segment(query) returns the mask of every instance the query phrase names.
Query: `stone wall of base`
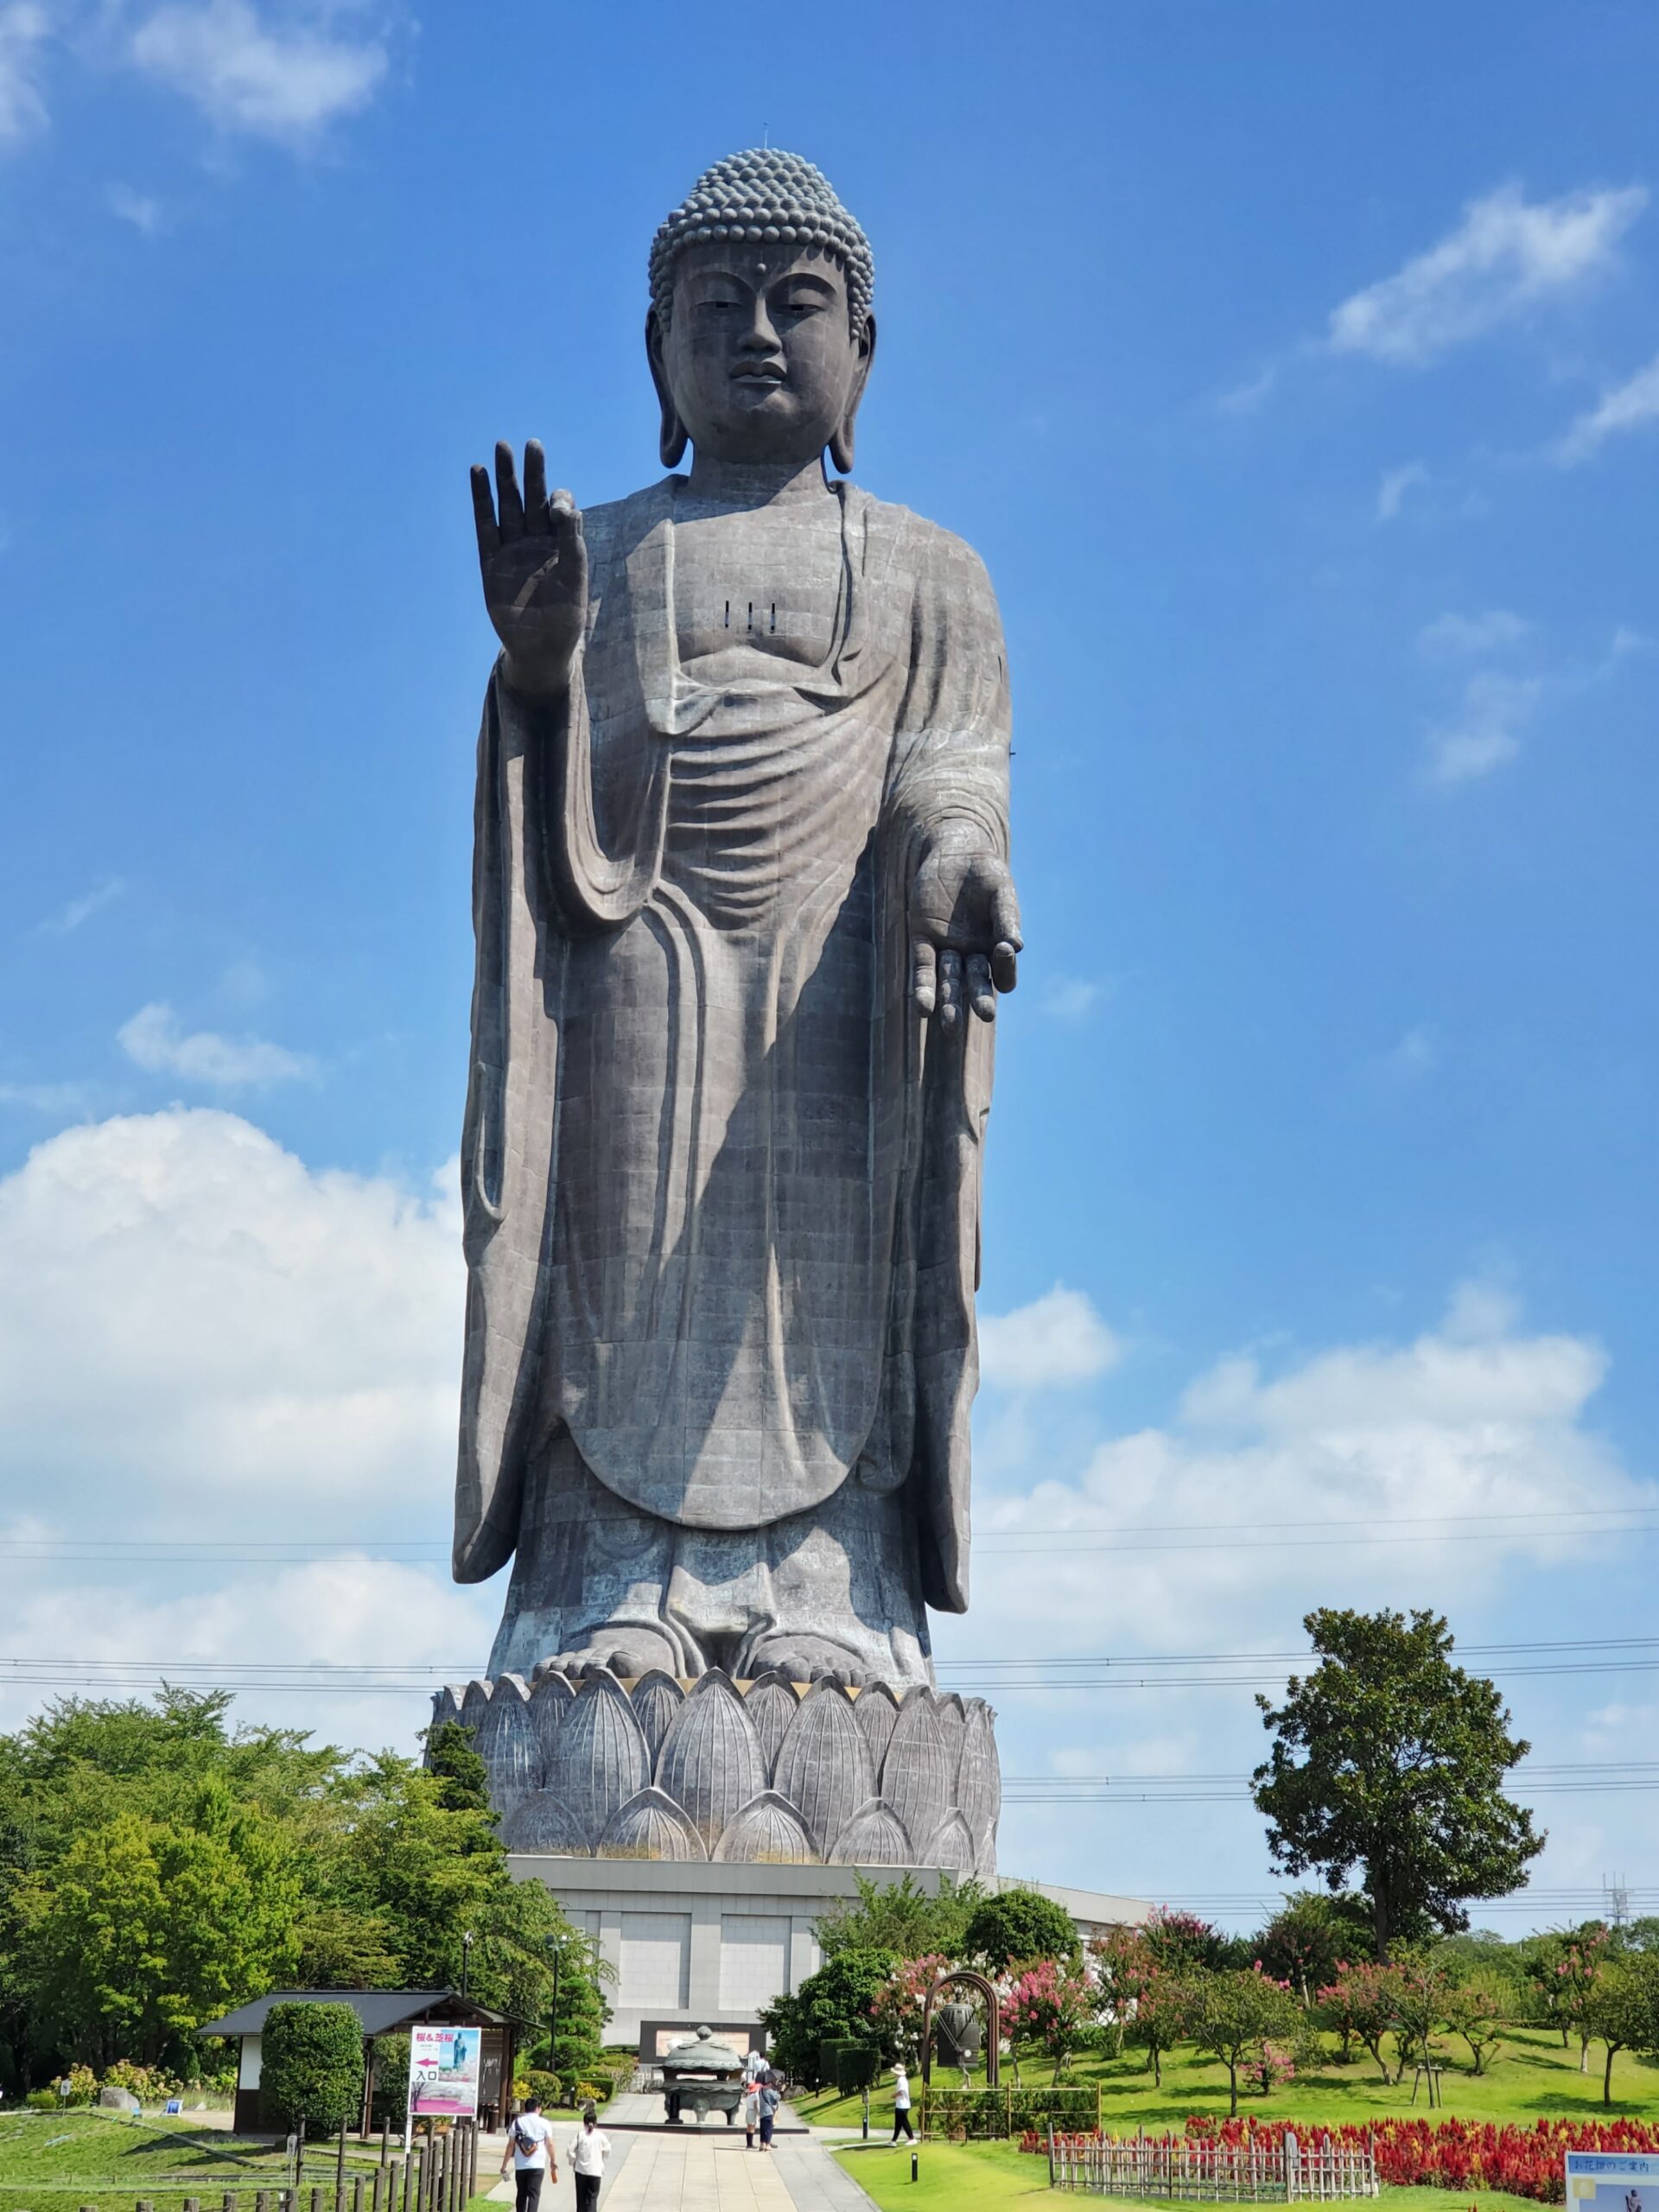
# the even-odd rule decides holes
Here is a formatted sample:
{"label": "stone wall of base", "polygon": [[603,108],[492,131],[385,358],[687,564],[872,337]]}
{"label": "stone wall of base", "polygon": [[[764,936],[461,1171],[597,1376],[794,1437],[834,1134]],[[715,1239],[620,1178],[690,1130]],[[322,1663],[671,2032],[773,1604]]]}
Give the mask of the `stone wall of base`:
{"label": "stone wall of base", "polygon": [[[607,2040],[637,2043],[644,2020],[679,2020],[733,2030],[752,2023],[760,2006],[794,1987],[822,1963],[815,1923],[837,1903],[855,1897],[859,1874],[885,1885],[908,1871],[930,1894],[937,1891],[942,1870],[776,1863],[721,1864],[515,1852],[508,1859],[513,1878],[544,1883],[578,1928],[591,1935],[614,1977],[606,1988],[613,2015]],[[1032,1883],[1067,1906],[1086,1934],[1114,1923],[1141,1922],[1151,1908],[1141,1901],[1071,1890]]]}

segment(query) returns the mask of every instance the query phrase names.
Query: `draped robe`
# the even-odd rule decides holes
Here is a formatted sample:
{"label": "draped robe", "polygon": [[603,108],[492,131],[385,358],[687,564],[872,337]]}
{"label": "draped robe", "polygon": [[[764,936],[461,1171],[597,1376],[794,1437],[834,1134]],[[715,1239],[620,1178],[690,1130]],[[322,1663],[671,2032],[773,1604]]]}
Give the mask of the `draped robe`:
{"label": "draped robe", "polygon": [[479,747],[474,892],[476,968],[462,1168],[468,1290],[454,1565],[459,1580],[484,1580],[515,1549],[526,1480],[561,1423],[589,1471],[613,1495],[682,1529],[743,1530],[812,1510],[850,1478],[910,1500],[925,1602],[941,1611],[965,1606],[982,1149],[993,1072],[990,1027],[966,1016],[948,1032],[913,1007],[906,911],[911,880],[940,827],[971,823],[985,850],[1006,858],[1008,701],[1000,618],[983,566],[963,543],[909,512],[840,485],[842,559],[833,646],[820,668],[752,652],[723,684],[700,683],[679,666],[675,615],[676,524],[688,487],[673,479],[584,516],[591,573],[588,622],[568,693],[556,706],[524,701],[497,671],[487,691]]}

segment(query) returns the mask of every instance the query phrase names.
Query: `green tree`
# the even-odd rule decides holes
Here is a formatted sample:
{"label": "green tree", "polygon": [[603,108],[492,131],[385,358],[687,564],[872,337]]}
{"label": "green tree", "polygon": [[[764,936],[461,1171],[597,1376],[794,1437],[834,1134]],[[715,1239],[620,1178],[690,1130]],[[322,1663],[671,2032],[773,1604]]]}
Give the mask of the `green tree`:
{"label": "green tree", "polygon": [[270,2006],[264,2026],[260,2084],[262,2099],[302,2140],[308,2128],[333,2131],[355,2117],[361,2107],[364,2058],[362,2026],[354,2010],[346,2004],[283,2002]]}
{"label": "green tree", "polygon": [[867,2040],[882,2043],[884,2058],[893,2054],[874,2014],[895,1968],[901,1963],[893,1952],[878,1949],[855,1949],[840,1952],[804,1980],[795,1993],[779,1997],[759,2012],[760,2024],[767,2029],[772,2059],[787,2075],[816,2085],[822,2046],[830,2042]]}
{"label": "green tree", "polygon": [[1268,1821],[1268,1845],[1275,1864],[1294,1876],[1319,1868],[1333,1891],[1362,1867],[1370,1905],[1376,1957],[1386,1961],[1393,1942],[1437,1928],[1447,1933],[1467,1926],[1465,1899],[1508,1894],[1525,1882],[1527,1864],[1543,1847],[1529,1812],[1503,1796],[1503,1781],[1530,1746],[1509,1732],[1510,1716],[1492,1683],[1452,1663],[1452,1638],[1443,1618],[1426,1611],[1374,1614],[1322,1608],[1304,1621],[1320,1663],[1307,1678],[1292,1676],[1281,1707],[1256,1700],[1275,1743],[1252,1777],[1255,1802]]}
{"label": "green tree", "polygon": [[826,1959],[848,1949],[886,1949],[906,1960],[937,1954],[951,1960],[965,1955],[968,1923],[988,1892],[972,1878],[958,1882],[948,1874],[941,1876],[937,1895],[930,1895],[910,1872],[886,1885],[856,1872],[857,1898],[838,1902],[817,1923],[816,1932]]}
{"label": "green tree", "polygon": [[452,1719],[425,1731],[425,1769],[436,1785],[439,1806],[445,1811],[480,1813],[495,1819],[489,1796],[487,1767],[474,1746],[474,1731]]}
{"label": "green tree", "polygon": [[1462,2039],[1470,2051],[1474,2075],[1484,2074],[1488,2058],[1503,2040],[1505,2027],[1513,2014],[1519,1989],[1512,1978],[1489,1967],[1479,1967],[1451,1980],[1441,1999],[1441,2018],[1449,2031]]}
{"label": "green tree", "polygon": [[1271,2038],[1294,2037],[1300,2024],[1300,2009],[1287,1989],[1256,1969],[1216,1972],[1199,1970],[1186,1983],[1185,2018],[1187,2034],[1198,2048],[1212,2055],[1226,2066],[1229,2074],[1230,2113],[1237,2113],[1239,2069]]}
{"label": "green tree", "polygon": [[1240,1970],[1254,1963],[1247,1945],[1238,1938],[1230,1936],[1198,1915],[1160,1906],[1154,1909],[1141,1929],[1154,1962],[1164,1972],[1179,1978],[1198,1971]]}
{"label": "green tree", "polygon": [[1591,2038],[1602,2042],[1605,2050],[1603,2102],[1611,2104],[1611,2083],[1613,2058],[1619,2050],[1630,2049],[1649,2057],[1659,2053],[1659,1956],[1646,1952],[1618,1961],[1603,1970],[1586,1998],[1580,2017]]}
{"label": "green tree", "polygon": [[973,1907],[963,1932],[963,1948],[969,1956],[984,1960],[993,1971],[1001,1973],[1039,1959],[1071,1960],[1079,1952],[1079,1940],[1074,1921],[1065,1909],[1033,1888],[1015,1886],[984,1897]]}
{"label": "green tree", "polygon": [[1305,2010],[1311,2008],[1316,1990],[1332,1982],[1342,1963],[1368,1955],[1371,1939],[1365,1901],[1351,1895],[1333,1897],[1317,1891],[1300,1891],[1287,1896],[1281,1907],[1251,1941],[1250,1950],[1268,1974],[1294,1988]]}

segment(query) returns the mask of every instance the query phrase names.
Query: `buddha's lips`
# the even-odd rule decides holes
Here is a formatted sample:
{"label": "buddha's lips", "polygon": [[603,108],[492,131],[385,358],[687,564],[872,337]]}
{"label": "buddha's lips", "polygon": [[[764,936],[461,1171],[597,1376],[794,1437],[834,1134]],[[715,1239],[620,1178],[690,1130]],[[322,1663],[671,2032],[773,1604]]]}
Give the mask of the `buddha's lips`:
{"label": "buddha's lips", "polygon": [[783,366],[769,363],[745,364],[732,372],[733,381],[761,382],[781,384],[787,380],[787,372]]}

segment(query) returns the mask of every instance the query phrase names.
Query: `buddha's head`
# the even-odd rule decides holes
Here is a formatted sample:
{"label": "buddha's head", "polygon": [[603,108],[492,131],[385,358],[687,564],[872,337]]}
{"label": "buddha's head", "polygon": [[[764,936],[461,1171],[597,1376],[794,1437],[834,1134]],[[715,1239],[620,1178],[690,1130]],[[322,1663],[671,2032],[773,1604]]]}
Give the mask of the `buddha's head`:
{"label": "buddha's head", "polygon": [[870,308],[874,261],[865,235],[817,168],[792,153],[764,148],[734,155],[709,168],[656,233],[650,262],[652,302],[646,328],[648,356],[662,408],[662,457],[672,468],[690,442],[710,458],[740,463],[806,467],[828,447],[838,469],[852,467],[855,419],[873,357],[875,333]]}

